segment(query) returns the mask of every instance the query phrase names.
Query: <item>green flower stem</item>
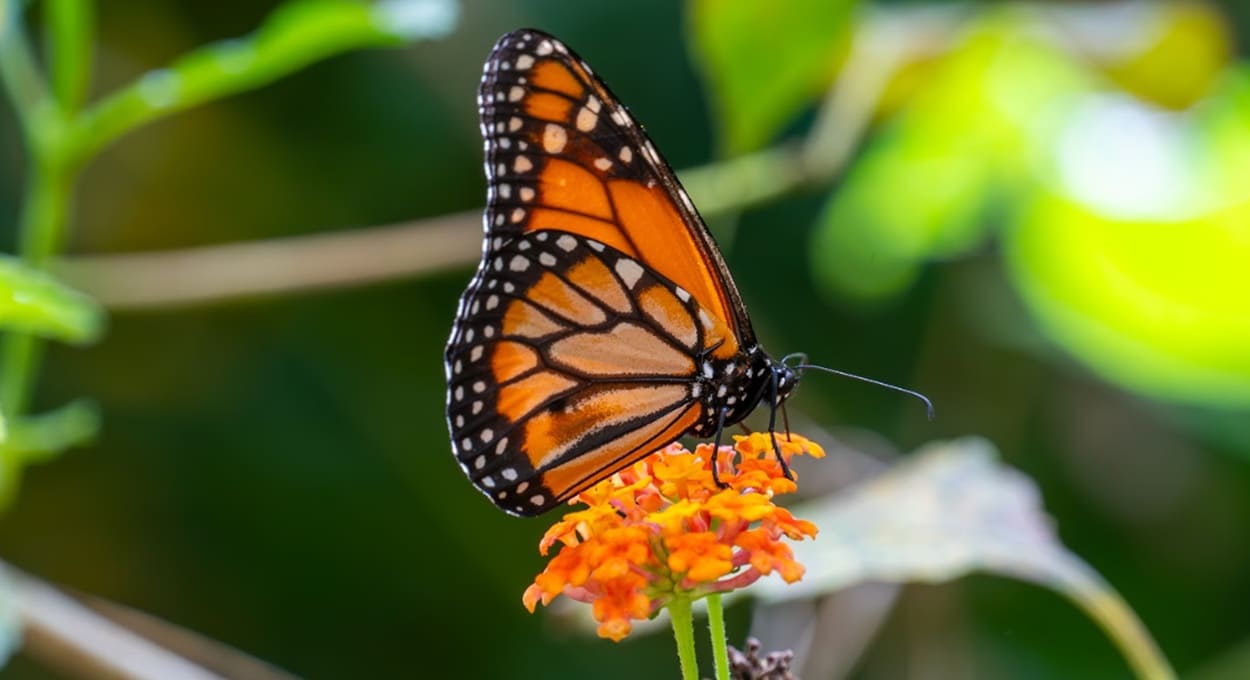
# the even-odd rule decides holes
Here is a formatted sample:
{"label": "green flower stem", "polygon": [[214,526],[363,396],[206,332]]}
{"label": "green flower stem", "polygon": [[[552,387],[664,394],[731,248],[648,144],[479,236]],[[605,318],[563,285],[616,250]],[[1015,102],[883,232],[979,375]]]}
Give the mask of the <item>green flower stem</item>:
{"label": "green flower stem", "polygon": [[50,71],[52,86],[58,103],[63,113],[70,114],[78,110],[85,99],[90,85],[92,33],[94,20],[92,3],[88,0],[43,0],[42,6],[45,17],[47,63]]}
{"label": "green flower stem", "polygon": [[[20,255],[27,264],[40,270],[60,248],[66,227],[73,186],[77,173],[75,169],[46,157],[58,155],[48,150],[49,142],[32,141],[31,153],[35,156],[19,223]],[[42,352],[39,340],[27,333],[11,332],[4,339],[3,354],[3,372],[0,376],[0,403],[9,415],[14,416],[25,411]],[[36,135],[36,139],[56,139],[54,131],[48,137]]]}
{"label": "green flower stem", "polygon": [[1066,592],[1072,601],[1103,629],[1116,645],[1134,671],[1136,676],[1142,680],[1175,680],[1177,675],[1144,626],[1126,602],[1108,586],[1101,590],[1084,588]]}
{"label": "green flower stem", "polygon": [[681,671],[682,680],[699,680],[694,638],[692,604],[690,600],[680,597],[670,601],[667,605],[674,633],[679,659]]}
{"label": "green flower stem", "polygon": [[722,600],[720,593],[712,593],[707,598],[708,622],[713,655],[715,676],[716,680],[729,680],[729,662],[727,646],[727,641]]}

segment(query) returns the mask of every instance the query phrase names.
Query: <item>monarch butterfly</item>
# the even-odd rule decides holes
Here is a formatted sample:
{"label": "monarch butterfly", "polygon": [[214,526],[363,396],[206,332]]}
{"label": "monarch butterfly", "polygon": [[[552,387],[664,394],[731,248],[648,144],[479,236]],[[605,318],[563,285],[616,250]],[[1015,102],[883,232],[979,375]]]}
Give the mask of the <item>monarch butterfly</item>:
{"label": "monarch butterfly", "polygon": [[474,484],[504,511],[527,517],[545,512],[623,467],[687,434],[706,438],[745,418],[766,395],[774,410],[798,384],[797,368],[770,359],[756,340],[747,311],[714,240],[679,181],[638,124],[582,59],[557,39],[538,30],[522,29],[502,36],[486,61],[478,98],[488,191],[482,260],[462,297],[444,358],[448,384],[447,415],[455,458]]}

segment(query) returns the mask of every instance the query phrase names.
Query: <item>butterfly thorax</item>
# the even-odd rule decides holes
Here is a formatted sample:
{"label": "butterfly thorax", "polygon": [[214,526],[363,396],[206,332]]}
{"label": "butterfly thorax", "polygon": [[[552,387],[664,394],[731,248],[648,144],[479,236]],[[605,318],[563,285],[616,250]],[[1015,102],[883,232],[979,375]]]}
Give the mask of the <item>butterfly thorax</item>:
{"label": "butterfly thorax", "polygon": [[714,437],[720,427],[744,420],[762,400],[771,400],[775,375],[776,393],[774,408],[786,399],[797,385],[798,376],[792,369],[772,359],[760,346],[756,345],[728,359],[719,360],[707,355],[700,361],[700,373],[691,390],[692,396],[702,401],[704,416],[692,430],[697,437]]}

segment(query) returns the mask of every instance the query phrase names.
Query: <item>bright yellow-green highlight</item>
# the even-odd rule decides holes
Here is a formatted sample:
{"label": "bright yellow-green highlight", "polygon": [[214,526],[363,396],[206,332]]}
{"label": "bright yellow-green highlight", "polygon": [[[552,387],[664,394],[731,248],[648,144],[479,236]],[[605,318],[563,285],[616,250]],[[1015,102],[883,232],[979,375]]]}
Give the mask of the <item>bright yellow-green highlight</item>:
{"label": "bright yellow-green highlight", "polygon": [[1220,213],[1182,222],[1117,221],[1100,216],[1074,202],[1053,195],[1041,201],[1008,241],[1009,266],[1026,302],[1055,340],[1107,378],[1162,399],[1250,407],[1250,202]]}
{"label": "bright yellow-green highlight", "polygon": [[982,241],[996,203],[1004,203],[1022,190],[1045,162],[1057,126],[1074,99],[1091,88],[1091,78],[1067,56],[1021,30],[1016,15],[1006,11],[985,21],[931,73],[906,110],[876,139],[826,206],[813,240],[812,257],[815,278],[826,292],[870,301],[896,294],[909,286],[926,259],[961,254]]}

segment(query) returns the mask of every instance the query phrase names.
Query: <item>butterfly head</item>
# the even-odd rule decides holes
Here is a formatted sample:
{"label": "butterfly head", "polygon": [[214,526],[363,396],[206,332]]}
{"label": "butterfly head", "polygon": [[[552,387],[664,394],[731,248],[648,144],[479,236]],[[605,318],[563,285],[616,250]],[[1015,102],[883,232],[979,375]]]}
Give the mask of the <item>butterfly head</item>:
{"label": "butterfly head", "polygon": [[801,375],[799,366],[806,362],[806,355],[801,353],[795,353],[782,358],[779,362],[770,360],[770,368],[776,378],[777,390],[777,404],[784,402],[797,386]]}

